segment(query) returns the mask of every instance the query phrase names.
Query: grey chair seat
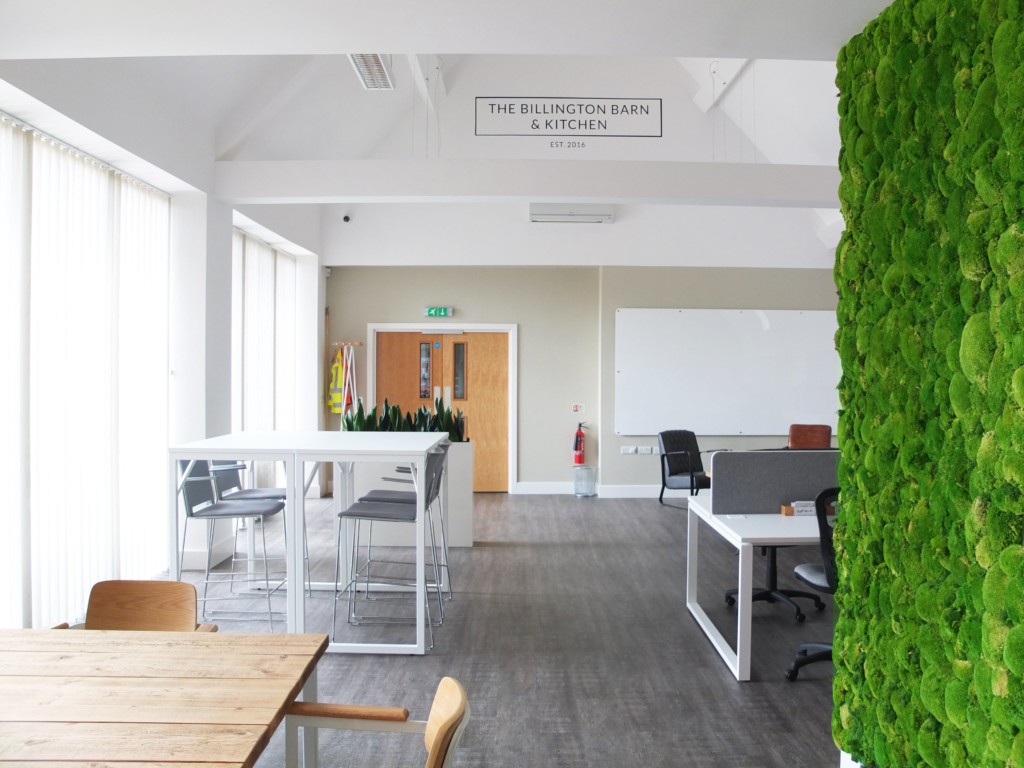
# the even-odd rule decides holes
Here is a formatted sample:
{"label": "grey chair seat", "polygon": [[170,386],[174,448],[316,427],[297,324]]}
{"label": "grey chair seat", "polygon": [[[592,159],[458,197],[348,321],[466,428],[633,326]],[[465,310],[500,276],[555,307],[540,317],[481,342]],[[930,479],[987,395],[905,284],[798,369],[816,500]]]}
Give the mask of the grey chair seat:
{"label": "grey chair seat", "polygon": [[416,495],[415,491],[406,491],[382,489],[374,489],[358,499],[361,502],[390,503],[410,504],[414,505],[416,502]]}
{"label": "grey chair seat", "polygon": [[247,488],[226,493],[220,496],[222,501],[230,501],[235,502],[239,501],[284,500],[286,497],[286,488]]}
{"label": "grey chair seat", "polygon": [[360,501],[354,503],[345,510],[339,513],[339,517],[345,519],[353,519],[383,522],[404,522],[408,523],[415,522],[416,516],[415,503],[411,504],[398,502],[394,503],[374,501]]}
{"label": "grey chair seat", "polygon": [[192,516],[197,519],[214,519],[268,517],[274,515],[283,510],[285,505],[283,501],[271,499],[264,500],[255,499],[251,500],[244,500],[220,501],[193,511]]}
{"label": "grey chair seat", "polygon": [[819,590],[826,592],[830,589],[823,565],[818,563],[802,563],[794,567],[794,574],[798,579]]}
{"label": "grey chair seat", "polygon": [[669,475],[665,477],[664,488],[677,490],[684,489],[693,489],[695,490],[711,488],[711,481],[705,472],[694,472],[692,486],[689,475]]}

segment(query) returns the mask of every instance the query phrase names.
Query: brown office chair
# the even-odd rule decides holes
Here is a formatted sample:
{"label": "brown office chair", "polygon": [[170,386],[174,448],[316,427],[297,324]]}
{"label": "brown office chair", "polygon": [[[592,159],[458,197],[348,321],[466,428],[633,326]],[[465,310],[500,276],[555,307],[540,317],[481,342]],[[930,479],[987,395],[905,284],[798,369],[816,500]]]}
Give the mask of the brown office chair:
{"label": "brown office chair", "polygon": [[810,424],[791,424],[789,431],[788,449],[831,449],[832,430],[830,425]]}
{"label": "brown office chair", "polygon": [[217,631],[217,626],[212,624],[197,625],[197,594],[194,586],[189,583],[173,581],[149,581],[112,580],[96,583],[90,592],[84,629],[102,630],[183,631]]}
{"label": "brown office chair", "polygon": [[286,722],[286,750],[288,754],[296,754],[299,727],[366,731],[423,733],[427,755],[425,768],[449,768],[453,763],[455,751],[470,717],[470,709],[466,692],[461,683],[451,677],[445,677],[439,682],[427,721],[408,720],[409,712],[406,708],[337,704],[314,702],[294,702],[288,712]]}

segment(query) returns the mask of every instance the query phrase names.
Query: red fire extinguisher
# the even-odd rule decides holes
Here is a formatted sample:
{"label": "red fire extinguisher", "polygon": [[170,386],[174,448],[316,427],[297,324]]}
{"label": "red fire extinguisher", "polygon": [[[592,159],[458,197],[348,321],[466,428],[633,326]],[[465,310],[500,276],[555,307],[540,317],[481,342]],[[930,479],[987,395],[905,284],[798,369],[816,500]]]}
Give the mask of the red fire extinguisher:
{"label": "red fire extinguisher", "polygon": [[584,464],[585,452],[584,422],[579,422],[573,443],[574,461],[575,466]]}

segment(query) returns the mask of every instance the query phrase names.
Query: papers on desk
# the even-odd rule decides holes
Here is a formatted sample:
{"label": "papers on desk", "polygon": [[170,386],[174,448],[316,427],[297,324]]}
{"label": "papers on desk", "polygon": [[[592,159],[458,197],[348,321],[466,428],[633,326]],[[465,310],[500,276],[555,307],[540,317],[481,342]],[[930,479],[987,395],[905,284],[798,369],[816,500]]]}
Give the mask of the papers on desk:
{"label": "papers on desk", "polygon": [[789,516],[812,516],[816,514],[815,505],[815,501],[794,501],[789,505],[781,505],[781,514]]}

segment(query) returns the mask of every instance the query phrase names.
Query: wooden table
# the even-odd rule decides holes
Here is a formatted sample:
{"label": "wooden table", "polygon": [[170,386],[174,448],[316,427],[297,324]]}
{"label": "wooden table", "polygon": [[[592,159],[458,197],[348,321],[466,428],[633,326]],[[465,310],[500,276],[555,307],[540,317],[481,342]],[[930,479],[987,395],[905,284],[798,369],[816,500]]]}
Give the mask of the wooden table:
{"label": "wooden table", "polygon": [[[104,766],[116,763],[123,768],[173,768],[177,766],[230,768],[254,765],[300,690],[307,699],[315,699],[316,664],[327,648],[327,635],[292,635],[61,630],[0,630],[0,765]],[[314,741],[305,748],[316,760]]]}

